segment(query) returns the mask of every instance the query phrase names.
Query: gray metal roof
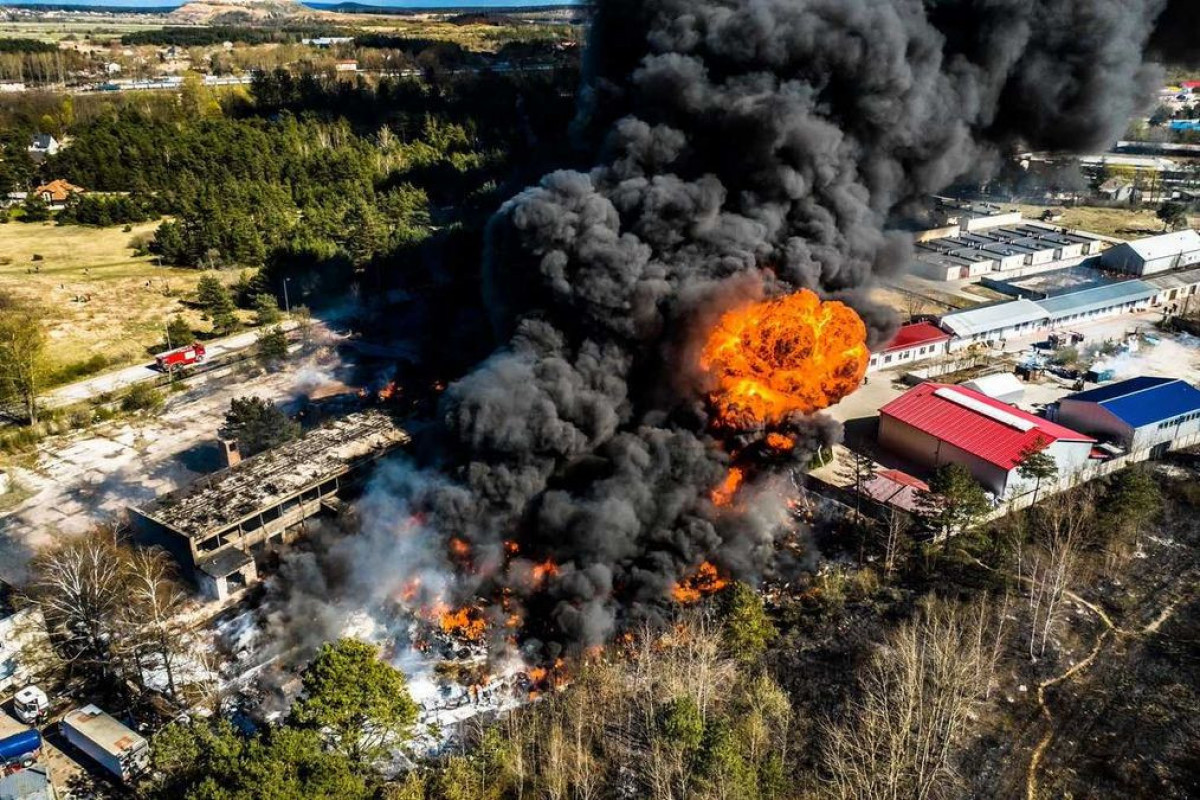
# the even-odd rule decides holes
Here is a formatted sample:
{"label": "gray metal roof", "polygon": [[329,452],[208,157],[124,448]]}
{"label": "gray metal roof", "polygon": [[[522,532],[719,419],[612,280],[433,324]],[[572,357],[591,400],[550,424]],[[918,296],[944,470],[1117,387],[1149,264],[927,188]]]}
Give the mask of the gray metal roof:
{"label": "gray metal roof", "polygon": [[1200,283],[1200,267],[1179,272],[1169,272],[1146,278],[1145,282],[1157,288],[1161,291],[1188,287],[1193,284]]}
{"label": "gray metal roof", "polygon": [[47,768],[40,765],[36,765],[0,778],[0,800],[49,800],[52,796]]}
{"label": "gray metal roof", "polygon": [[940,320],[941,324],[959,336],[969,336],[986,333],[1017,325],[1044,320],[1047,316],[1045,311],[1037,304],[1027,299],[1019,299],[986,306],[982,306],[945,315]]}
{"label": "gray metal roof", "polygon": [[1106,309],[1128,303],[1149,299],[1159,293],[1157,288],[1143,281],[1131,280],[1063,294],[1036,301],[1048,317],[1053,320],[1077,314]]}
{"label": "gray metal roof", "polygon": [[1129,248],[1145,261],[1150,261],[1200,249],[1200,234],[1193,230],[1189,229],[1146,238],[1127,243]]}

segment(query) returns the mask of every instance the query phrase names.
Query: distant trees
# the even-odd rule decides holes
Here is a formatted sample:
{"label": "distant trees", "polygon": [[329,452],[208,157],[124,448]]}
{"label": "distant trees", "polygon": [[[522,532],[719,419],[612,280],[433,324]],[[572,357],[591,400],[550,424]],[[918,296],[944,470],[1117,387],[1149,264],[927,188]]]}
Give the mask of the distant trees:
{"label": "distant trees", "polygon": [[1157,218],[1164,223],[1164,231],[1171,230],[1177,230],[1188,226],[1188,221],[1187,206],[1181,203],[1169,201],[1163,203],[1156,212]]}
{"label": "distant trees", "polygon": [[242,452],[248,456],[262,452],[296,438],[300,435],[300,425],[286,415],[279,407],[267,400],[256,397],[233,398],[226,414],[223,435],[237,440]]}
{"label": "distant trees", "polygon": [[42,324],[43,316],[37,307],[5,294],[0,294],[0,400],[7,400],[18,404],[23,408],[26,418],[31,425],[36,424],[38,419],[37,399],[44,371],[44,354],[46,339]]}
{"label": "distant trees", "polygon": [[197,302],[204,311],[212,324],[214,334],[221,334],[230,332],[237,328],[238,323],[232,298],[228,290],[215,275],[210,274],[203,275],[197,285]]}

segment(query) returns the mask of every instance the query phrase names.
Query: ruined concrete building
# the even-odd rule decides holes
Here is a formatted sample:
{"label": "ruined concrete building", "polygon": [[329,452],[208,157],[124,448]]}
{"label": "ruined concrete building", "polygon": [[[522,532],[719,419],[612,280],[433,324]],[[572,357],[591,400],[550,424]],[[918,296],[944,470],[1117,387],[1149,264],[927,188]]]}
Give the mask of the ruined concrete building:
{"label": "ruined concrete building", "polygon": [[255,559],[274,546],[290,541],[303,529],[303,523],[324,511],[335,511],[342,492],[361,483],[369,464],[410,440],[388,415],[372,411],[350,415],[310,432],[299,439],[253,457],[160,498],[151,505],[130,509],[135,541],[145,546],[162,546],[178,561],[182,575],[193,581],[207,598],[221,600],[258,579]]}

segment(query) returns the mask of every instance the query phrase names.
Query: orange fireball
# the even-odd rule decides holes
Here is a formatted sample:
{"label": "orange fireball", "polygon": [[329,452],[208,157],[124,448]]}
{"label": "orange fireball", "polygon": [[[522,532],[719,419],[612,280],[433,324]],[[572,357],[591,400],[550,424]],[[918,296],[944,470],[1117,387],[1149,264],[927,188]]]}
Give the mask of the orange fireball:
{"label": "orange fireball", "polygon": [[779,422],[792,411],[807,414],[833,405],[854,390],[864,377],[869,358],[865,323],[852,309],[839,301],[822,301],[813,291],[803,290],[796,293],[739,307],[723,314],[708,338],[701,355],[700,366],[715,377],[717,385],[710,396],[723,426],[745,429]]}

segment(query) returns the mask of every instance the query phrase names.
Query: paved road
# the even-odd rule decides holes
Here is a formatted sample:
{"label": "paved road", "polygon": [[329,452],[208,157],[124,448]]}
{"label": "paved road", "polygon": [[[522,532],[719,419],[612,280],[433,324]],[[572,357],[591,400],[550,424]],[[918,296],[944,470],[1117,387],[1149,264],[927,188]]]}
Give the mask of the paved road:
{"label": "paved road", "polygon": [[[86,401],[103,394],[121,389],[142,381],[153,379],[163,374],[154,368],[154,361],[109,372],[75,383],[60,387],[47,393],[40,400],[45,407],[56,408]],[[240,334],[204,342],[208,361],[243,350],[254,345],[257,340],[258,330],[252,330]],[[296,322],[282,322],[282,326],[286,331],[296,327]]]}

